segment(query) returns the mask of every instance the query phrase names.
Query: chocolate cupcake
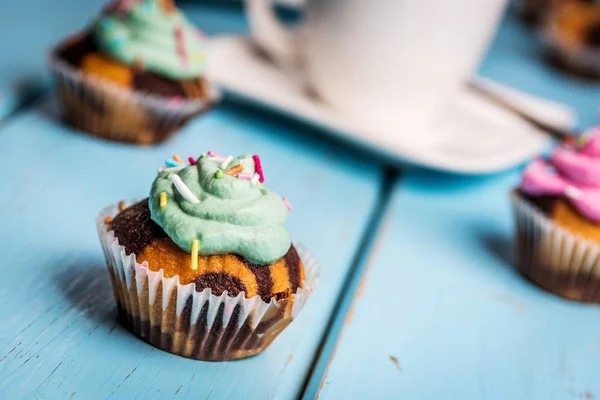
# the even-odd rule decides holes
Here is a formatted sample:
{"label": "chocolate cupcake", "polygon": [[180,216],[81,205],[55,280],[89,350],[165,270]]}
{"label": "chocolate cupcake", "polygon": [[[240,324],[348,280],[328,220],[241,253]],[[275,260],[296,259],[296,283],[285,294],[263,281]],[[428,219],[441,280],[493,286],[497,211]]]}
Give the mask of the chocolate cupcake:
{"label": "chocolate cupcake", "polygon": [[600,129],[596,128],[585,134],[575,144],[564,144],[554,150],[548,160],[537,159],[525,169],[519,188],[513,191],[512,198],[516,221],[516,250],[518,267],[524,275],[543,288],[568,299],[587,302],[600,303]]}
{"label": "chocolate cupcake", "polygon": [[205,76],[205,62],[206,44],[203,36],[169,0],[121,0],[108,3],[89,29],[64,41],[51,51],[50,66],[54,76],[65,119],[76,127],[94,135],[116,140],[141,144],[152,144],[162,142],[194,116],[207,109],[216,100],[216,92],[210,88]]}
{"label": "chocolate cupcake", "polygon": [[115,205],[103,211],[96,222],[105,254],[117,302],[121,322],[134,333],[159,348],[186,357],[207,360],[226,360],[246,357],[264,351],[277,335],[294,319],[313,290],[317,277],[316,263],[306,251],[292,242],[284,226],[290,207],[289,202],[263,187],[260,160],[257,156],[223,157],[210,152],[188,166],[182,165],[160,169],[148,199],[135,203],[121,211]]}

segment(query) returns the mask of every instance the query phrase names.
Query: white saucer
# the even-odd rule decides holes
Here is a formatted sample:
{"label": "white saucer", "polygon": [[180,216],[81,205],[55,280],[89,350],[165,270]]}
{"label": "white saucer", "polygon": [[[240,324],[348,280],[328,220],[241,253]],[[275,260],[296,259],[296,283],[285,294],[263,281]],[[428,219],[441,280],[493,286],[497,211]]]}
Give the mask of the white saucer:
{"label": "white saucer", "polygon": [[[363,122],[307,95],[298,83],[274,64],[260,55],[247,37],[229,37],[213,38],[210,43],[208,73],[210,79],[225,89],[269,107],[318,126],[335,135],[362,144],[399,160],[438,169],[462,173],[478,174],[496,172],[521,163],[547,148],[550,138],[509,112],[501,109],[465,89],[432,125],[435,132],[427,136],[434,139],[425,141],[417,140],[405,131],[394,133],[387,129]],[[507,98],[539,116],[550,115],[554,123],[566,127],[573,123],[572,113],[563,107],[504,88],[497,91]]]}

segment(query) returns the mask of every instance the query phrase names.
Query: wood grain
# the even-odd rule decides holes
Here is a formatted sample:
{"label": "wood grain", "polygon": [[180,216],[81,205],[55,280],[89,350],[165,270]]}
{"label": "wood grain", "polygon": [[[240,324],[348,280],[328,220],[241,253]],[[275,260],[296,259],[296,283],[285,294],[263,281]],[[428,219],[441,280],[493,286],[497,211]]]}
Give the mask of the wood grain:
{"label": "wood grain", "polygon": [[[3,278],[0,282],[0,320],[0,392],[3,398],[192,398],[291,398],[299,394],[344,279],[352,262],[378,194],[381,172],[377,167],[358,161],[350,154],[329,144],[320,144],[298,124],[284,125],[239,106],[224,105],[188,126],[169,143],[148,149],[89,138],[59,124],[52,103],[46,102],[38,108],[24,113],[6,123],[0,133],[0,166],[6,175],[0,198],[0,252],[3,262]],[[139,340],[115,323],[114,301],[93,221],[102,207],[123,199],[141,198],[147,194],[158,167],[174,153],[196,155],[209,149],[228,154],[251,152],[261,154],[267,186],[292,200],[295,206],[288,223],[291,234],[308,247],[322,265],[322,277],[319,287],[297,320],[262,355],[236,362],[208,363],[185,359],[158,350]]]}
{"label": "wood grain", "polygon": [[380,249],[373,257],[363,294],[355,298],[352,319],[345,325],[327,375],[318,394],[320,399],[362,399],[367,398],[408,399],[582,399],[600,396],[600,383],[597,372],[600,367],[600,344],[597,333],[600,326],[599,307],[565,301],[541,290],[519,275],[513,267],[512,240],[512,217],[508,192],[519,181],[519,171],[512,171],[495,177],[470,179],[425,172],[412,172],[396,187],[386,227],[380,239]]}

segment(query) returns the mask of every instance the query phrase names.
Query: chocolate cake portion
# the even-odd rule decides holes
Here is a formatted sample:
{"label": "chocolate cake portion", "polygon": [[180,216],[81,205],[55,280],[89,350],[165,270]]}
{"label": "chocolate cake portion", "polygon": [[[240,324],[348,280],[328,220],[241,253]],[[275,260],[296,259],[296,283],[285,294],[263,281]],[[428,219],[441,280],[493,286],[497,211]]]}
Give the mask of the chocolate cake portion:
{"label": "chocolate cake portion", "polygon": [[557,196],[548,196],[550,195],[542,196],[535,196],[529,195],[524,192],[520,189],[516,189],[516,193],[521,197],[525,199],[534,205],[546,216],[551,216],[555,205],[560,198]]}
{"label": "chocolate cake portion", "polygon": [[600,23],[597,23],[588,28],[588,30],[586,36],[586,44],[595,49],[600,49]]}
{"label": "chocolate cake portion", "polygon": [[56,52],[56,56],[66,62],[71,66],[78,69],[85,55],[91,52],[97,52],[98,48],[91,34],[87,34],[79,38],[71,41],[60,46]]}
{"label": "chocolate cake portion", "polygon": [[[169,248],[176,248],[168,252],[183,252],[178,247],[174,246],[163,229],[152,220],[147,198],[123,210],[112,220],[112,228],[119,243],[125,248],[126,254],[136,254],[138,257],[149,244],[157,245],[157,239],[168,239],[170,244]],[[302,274],[303,269],[300,258],[294,246],[290,246],[288,251],[279,262],[283,261],[289,283],[285,291],[273,293],[275,284],[274,279],[281,279],[282,275],[275,278],[269,265],[258,265],[250,262],[239,255],[235,255],[238,261],[246,266],[254,276],[258,287],[256,292],[264,301],[269,302],[272,297],[278,300],[286,298],[297,291],[301,286]],[[193,280],[197,291],[200,292],[208,287],[212,289],[213,294],[220,295],[226,290],[230,296],[235,296],[242,292],[246,292],[245,284],[238,277],[225,273],[199,273]],[[180,277],[185,280],[185,275],[180,273]],[[186,260],[190,256],[186,254]]]}
{"label": "chocolate cake portion", "polygon": [[148,198],[125,209],[115,217],[112,223],[112,229],[119,241],[119,244],[125,247],[126,254],[138,254],[156,238],[163,238],[167,236],[165,232],[152,220],[148,204]]}
{"label": "chocolate cake portion", "polygon": [[[132,89],[170,98],[174,97],[189,98],[205,98],[207,95],[203,78],[189,79],[182,81],[178,81],[170,79],[150,71],[141,69],[138,67],[132,67],[133,75],[133,85]],[[88,54],[101,51],[97,45],[92,33],[87,33],[78,38],[59,46],[55,54],[58,58],[66,62],[74,68],[80,68],[84,57]]]}
{"label": "chocolate cake portion", "polygon": [[[210,288],[212,294],[219,296],[224,292],[227,291],[230,297],[234,297],[245,290],[245,286],[239,278],[223,273],[206,273],[197,277],[194,281],[196,291],[201,292],[206,288]],[[268,272],[268,268],[265,268]]]}

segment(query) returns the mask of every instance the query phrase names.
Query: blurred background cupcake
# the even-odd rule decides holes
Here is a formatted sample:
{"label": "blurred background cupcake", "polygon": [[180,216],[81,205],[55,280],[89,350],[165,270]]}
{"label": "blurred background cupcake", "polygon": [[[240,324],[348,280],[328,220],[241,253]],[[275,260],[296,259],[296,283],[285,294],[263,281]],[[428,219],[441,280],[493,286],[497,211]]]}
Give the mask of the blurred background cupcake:
{"label": "blurred background cupcake", "polygon": [[525,169],[519,188],[514,191],[512,197],[517,227],[516,242],[517,263],[521,272],[535,283],[549,291],[572,300],[600,303],[600,128],[594,128],[574,141],[561,145],[554,150],[548,160],[536,159]]}
{"label": "blurred background cupcake", "polygon": [[164,141],[191,118],[205,110],[215,101],[216,93],[210,86],[205,77],[206,42],[202,32],[195,28],[175,6],[172,0],[119,0],[108,3],[88,29],[65,40],[51,51],[50,66],[54,76],[65,119],[74,126],[91,134],[110,139],[147,145]]}
{"label": "blurred background cupcake", "polygon": [[572,72],[585,77],[600,79],[600,4],[592,1],[571,0],[558,2],[549,12],[543,25],[542,34],[550,49],[553,60],[560,66]]}
{"label": "blurred background cupcake", "polygon": [[517,10],[525,20],[539,30],[541,36],[547,47],[551,62],[562,69],[578,76],[595,79],[600,78],[600,2],[596,0],[522,0],[515,2]]}

